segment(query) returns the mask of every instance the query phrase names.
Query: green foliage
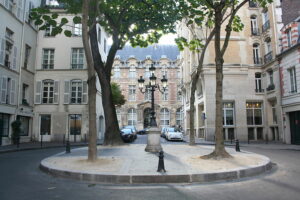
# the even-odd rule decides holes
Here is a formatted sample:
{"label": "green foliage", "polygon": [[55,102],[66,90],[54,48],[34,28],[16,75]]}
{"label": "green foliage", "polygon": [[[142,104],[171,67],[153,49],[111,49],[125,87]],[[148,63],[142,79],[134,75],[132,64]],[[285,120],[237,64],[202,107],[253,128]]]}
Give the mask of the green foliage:
{"label": "green foliage", "polygon": [[186,47],[189,48],[190,51],[196,52],[200,52],[203,47],[203,45],[202,40],[198,39],[199,38],[193,39],[189,41],[186,38],[182,37],[178,37],[180,38],[176,38],[175,41],[180,51],[183,51],[185,46]]}
{"label": "green foliage", "polygon": [[111,84],[112,94],[112,100],[115,106],[120,106],[124,105],[126,101],[124,95],[122,95],[122,93],[120,89],[120,86],[116,83],[112,82]]}

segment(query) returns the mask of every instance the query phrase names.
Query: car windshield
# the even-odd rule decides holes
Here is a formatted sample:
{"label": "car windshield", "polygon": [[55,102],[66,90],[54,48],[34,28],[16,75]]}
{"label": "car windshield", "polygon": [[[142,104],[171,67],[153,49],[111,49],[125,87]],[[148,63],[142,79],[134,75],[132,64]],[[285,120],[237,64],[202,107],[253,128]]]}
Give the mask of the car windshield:
{"label": "car windshield", "polygon": [[176,132],[176,129],[174,128],[168,128],[167,131],[170,132]]}
{"label": "car windshield", "polygon": [[132,130],[127,128],[125,129],[123,129],[121,130],[123,134],[131,134],[132,132]]}

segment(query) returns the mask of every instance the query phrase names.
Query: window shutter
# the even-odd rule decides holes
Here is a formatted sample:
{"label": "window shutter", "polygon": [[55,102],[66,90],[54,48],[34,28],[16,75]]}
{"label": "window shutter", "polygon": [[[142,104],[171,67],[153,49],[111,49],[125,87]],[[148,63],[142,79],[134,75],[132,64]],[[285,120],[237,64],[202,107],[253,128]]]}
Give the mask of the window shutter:
{"label": "window shutter", "polygon": [[16,81],[13,79],[11,79],[10,84],[11,82],[10,95],[10,103],[11,105],[15,105],[16,103]]}
{"label": "window shutter", "polygon": [[41,104],[41,99],[42,95],[41,97],[42,87],[42,81],[37,81],[36,84],[35,100],[35,104]]}
{"label": "window shutter", "polygon": [[53,103],[56,104],[58,104],[59,100],[58,97],[59,99],[59,81],[54,81],[54,99]]}
{"label": "window shutter", "polygon": [[70,100],[70,95],[69,97],[70,91],[70,81],[65,81],[64,84],[64,104],[69,104]]}
{"label": "window shutter", "polygon": [[12,65],[12,69],[17,71],[17,48],[15,45],[13,48],[13,56]]}
{"label": "window shutter", "polygon": [[7,89],[7,77],[2,77],[2,81],[1,94],[1,103],[5,104],[6,103]]}
{"label": "window shutter", "polygon": [[83,81],[83,89],[82,100],[83,98],[82,102],[83,104],[87,104],[88,100],[88,96],[87,85],[87,81]]}
{"label": "window shutter", "polygon": [[5,51],[5,39],[1,39],[1,43],[0,56],[0,64],[3,65],[4,65]]}

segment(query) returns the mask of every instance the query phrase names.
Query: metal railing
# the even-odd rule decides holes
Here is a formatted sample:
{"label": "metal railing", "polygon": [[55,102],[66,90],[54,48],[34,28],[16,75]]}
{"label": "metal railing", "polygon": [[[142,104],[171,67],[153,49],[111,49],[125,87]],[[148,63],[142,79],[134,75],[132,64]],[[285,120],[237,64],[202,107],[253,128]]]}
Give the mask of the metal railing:
{"label": "metal railing", "polygon": [[262,28],[262,32],[263,32],[267,31],[270,27],[270,21],[268,20],[263,24]]}
{"label": "metal railing", "polygon": [[254,57],[253,60],[255,65],[258,65],[263,64],[262,59],[263,58],[258,57]]}
{"label": "metal railing", "polygon": [[264,58],[264,62],[265,64],[270,62],[270,60],[271,62],[273,58],[272,55],[272,51],[271,51],[265,55]]}
{"label": "metal railing", "polygon": [[266,89],[267,91],[271,91],[275,89],[275,85],[274,84],[270,84]]}
{"label": "metal railing", "polygon": [[251,28],[251,35],[254,36],[259,36],[260,35],[260,31],[259,28]]}
{"label": "metal railing", "polygon": [[249,2],[249,7],[254,8],[258,7],[258,4],[256,2],[250,1]]}

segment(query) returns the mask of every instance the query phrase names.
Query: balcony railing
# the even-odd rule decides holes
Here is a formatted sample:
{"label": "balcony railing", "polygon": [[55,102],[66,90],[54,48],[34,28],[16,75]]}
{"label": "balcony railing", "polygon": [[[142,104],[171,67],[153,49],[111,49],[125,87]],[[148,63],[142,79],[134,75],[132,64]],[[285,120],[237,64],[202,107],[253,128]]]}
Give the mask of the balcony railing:
{"label": "balcony railing", "polygon": [[262,27],[262,32],[263,32],[267,31],[270,27],[270,21],[269,20],[265,22]]}
{"label": "balcony railing", "polygon": [[255,89],[255,92],[258,93],[263,93],[264,91],[264,89],[258,88],[260,89]]}
{"label": "balcony railing", "polygon": [[270,84],[266,89],[266,91],[271,91],[275,89],[275,85],[274,84]]}
{"label": "balcony railing", "polygon": [[255,65],[259,65],[263,64],[262,59],[263,58],[257,57],[252,58],[254,59],[254,63]]}
{"label": "balcony railing", "polygon": [[259,28],[252,28],[251,31],[251,35],[254,36],[259,36],[260,35],[260,31]]}
{"label": "balcony railing", "polygon": [[256,8],[258,6],[256,2],[250,1],[249,2],[249,7],[252,8]]}
{"label": "balcony railing", "polygon": [[272,57],[272,51],[271,51],[265,55],[264,58],[264,62],[265,64],[270,62],[270,60],[271,62],[273,58]]}

